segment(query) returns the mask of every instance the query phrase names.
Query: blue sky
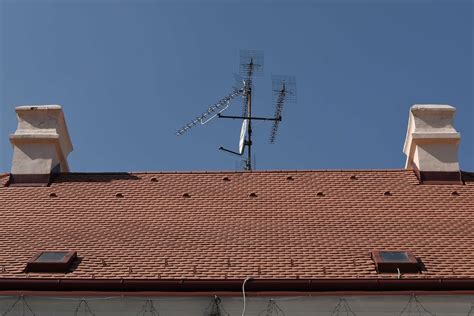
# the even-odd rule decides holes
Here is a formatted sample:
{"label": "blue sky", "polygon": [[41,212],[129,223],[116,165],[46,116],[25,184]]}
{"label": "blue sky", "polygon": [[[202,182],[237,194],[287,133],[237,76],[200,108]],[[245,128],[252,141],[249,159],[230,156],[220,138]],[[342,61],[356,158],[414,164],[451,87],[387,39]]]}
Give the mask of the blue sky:
{"label": "blue sky", "polygon": [[[240,159],[216,150],[221,145],[237,150],[240,122],[216,119],[179,137],[174,134],[177,129],[230,91],[238,68],[240,49],[259,49],[265,52],[265,74],[255,80],[254,115],[272,115],[271,74],[296,75],[299,103],[286,105],[276,144],[268,144],[271,123],[261,122],[254,125],[254,149],[257,169],[362,169],[403,168],[405,160],[402,150],[410,105],[418,103],[442,103],[457,107],[456,127],[461,133],[460,159],[462,169],[474,171],[473,52],[473,3],[469,1],[277,1],[213,1],[10,1],[0,0],[0,171],[10,171],[11,151],[8,135],[16,129],[14,106],[28,104],[59,104],[63,106],[74,147],[69,159],[72,171],[236,170]],[[235,101],[225,113],[240,115],[241,104]]]}

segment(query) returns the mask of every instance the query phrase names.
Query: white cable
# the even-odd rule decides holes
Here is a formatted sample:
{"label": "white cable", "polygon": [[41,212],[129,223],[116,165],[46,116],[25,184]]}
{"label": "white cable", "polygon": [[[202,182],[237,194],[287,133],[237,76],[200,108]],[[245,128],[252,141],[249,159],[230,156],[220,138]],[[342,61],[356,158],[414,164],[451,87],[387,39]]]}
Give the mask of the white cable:
{"label": "white cable", "polygon": [[242,285],[243,304],[243,307],[242,316],[245,316],[246,306],[246,301],[245,290],[245,286],[246,282],[254,278],[250,277],[247,277],[244,281]]}
{"label": "white cable", "polygon": [[397,279],[401,279],[401,273],[399,268],[397,268]]}

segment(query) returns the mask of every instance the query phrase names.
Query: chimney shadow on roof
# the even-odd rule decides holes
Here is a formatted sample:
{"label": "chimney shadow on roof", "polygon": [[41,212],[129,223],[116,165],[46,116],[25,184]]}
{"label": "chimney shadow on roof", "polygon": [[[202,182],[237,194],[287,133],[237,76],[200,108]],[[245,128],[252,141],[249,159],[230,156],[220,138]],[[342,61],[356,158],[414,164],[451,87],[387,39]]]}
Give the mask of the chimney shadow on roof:
{"label": "chimney shadow on roof", "polygon": [[474,172],[470,172],[462,171],[461,172],[462,181],[467,182],[474,182]]}
{"label": "chimney shadow on roof", "polygon": [[81,182],[98,182],[102,183],[107,182],[127,180],[140,180],[141,178],[135,175],[129,173],[123,172],[119,172],[115,173],[64,173],[56,174],[50,183],[58,183]]}

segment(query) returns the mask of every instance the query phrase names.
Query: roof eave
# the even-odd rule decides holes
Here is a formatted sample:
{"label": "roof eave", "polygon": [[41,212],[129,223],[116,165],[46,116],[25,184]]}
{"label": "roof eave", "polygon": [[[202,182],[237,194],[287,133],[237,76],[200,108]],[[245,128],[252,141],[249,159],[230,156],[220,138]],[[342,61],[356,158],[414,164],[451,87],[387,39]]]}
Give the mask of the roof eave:
{"label": "roof eave", "polygon": [[[36,279],[3,278],[0,282],[0,291],[53,291],[60,292],[79,291],[102,292],[178,292],[182,293],[205,292],[241,292],[243,280],[238,279],[226,280],[192,280],[188,279],[174,280],[150,280],[128,279]],[[385,279],[253,279],[247,282],[245,288],[246,292],[263,292],[267,291],[276,292],[366,292],[367,294],[383,292],[412,291],[425,291],[429,292],[450,291],[474,291],[474,278],[448,278],[426,279],[390,279]]]}

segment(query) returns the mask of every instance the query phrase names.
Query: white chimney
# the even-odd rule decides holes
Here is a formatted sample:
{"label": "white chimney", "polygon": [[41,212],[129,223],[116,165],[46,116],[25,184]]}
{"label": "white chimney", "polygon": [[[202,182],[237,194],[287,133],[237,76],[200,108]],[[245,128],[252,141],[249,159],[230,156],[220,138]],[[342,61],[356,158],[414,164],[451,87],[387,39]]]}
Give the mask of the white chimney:
{"label": "white chimney", "polygon": [[49,183],[52,174],[63,172],[69,172],[69,166],[67,160],[67,156],[73,149],[61,106],[57,105],[31,105],[26,106],[20,106],[15,109],[18,117],[18,124],[16,132],[10,135],[10,140],[13,147],[13,155],[10,184],[32,184],[45,185]]}
{"label": "white chimney", "polygon": [[460,135],[453,126],[454,115],[456,110],[454,107],[447,105],[439,105],[424,104],[420,105],[413,105],[410,110],[407,133],[403,151],[407,156],[405,169],[414,169],[422,183],[444,183],[461,182],[461,176],[458,158],[458,148],[460,141]]}

